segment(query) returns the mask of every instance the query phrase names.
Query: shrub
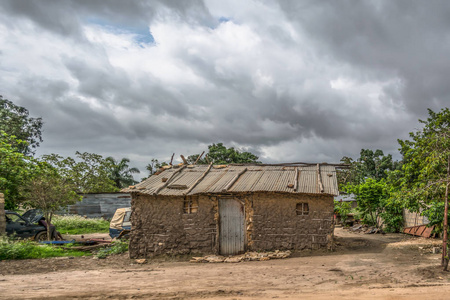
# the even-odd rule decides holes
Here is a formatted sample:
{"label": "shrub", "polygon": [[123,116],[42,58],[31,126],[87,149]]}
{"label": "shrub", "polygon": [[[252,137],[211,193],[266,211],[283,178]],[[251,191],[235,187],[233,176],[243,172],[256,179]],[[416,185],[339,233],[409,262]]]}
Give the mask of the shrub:
{"label": "shrub", "polygon": [[75,215],[70,216],[55,216],[52,220],[52,222],[56,227],[59,232],[67,234],[77,234],[100,233],[105,233],[109,232],[110,222],[101,218],[92,218],[88,219],[81,216]]}
{"label": "shrub", "polygon": [[128,242],[118,240],[116,241],[115,241],[107,248],[102,249],[98,251],[96,256],[99,258],[105,258],[110,255],[116,254],[120,254],[125,252],[128,251]]}
{"label": "shrub", "polygon": [[13,240],[12,238],[4,237],[0,237],[0,260],[21,259],[44,258],[52,257],[71,256],[79,256],[90,255],[84,252],[73,250],[66,250],[55,246],[38,244],[38,243],[28,240]]}
{"label": "shrub", "polygon": [[348,202],[344,202],[334,201],[335,209],[335,213],[339,216],[340,216],[342,224],[345,225],[348,217],[348,215],[351,211],[351,204]]}

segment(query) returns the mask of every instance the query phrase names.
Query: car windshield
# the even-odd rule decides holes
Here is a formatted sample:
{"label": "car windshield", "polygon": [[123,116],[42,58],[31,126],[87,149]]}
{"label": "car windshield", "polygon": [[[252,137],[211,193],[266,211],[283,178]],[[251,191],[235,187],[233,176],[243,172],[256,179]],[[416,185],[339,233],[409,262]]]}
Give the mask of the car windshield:
{"label": "car windshield", "polygon": [[25,222],[19,215],[7,213],[6,216],[7,221],[10,222],[15,222],[13,223],[21,222],[25,223]]}
{"label": "car windshield", "polygon": [[31,209],[33,210],[29,210],[22,215],[23,218],[27,220],[28,220],[29,223],[35,223],[39,221],[42,218],[43,214],[41,210],[35,209]]}

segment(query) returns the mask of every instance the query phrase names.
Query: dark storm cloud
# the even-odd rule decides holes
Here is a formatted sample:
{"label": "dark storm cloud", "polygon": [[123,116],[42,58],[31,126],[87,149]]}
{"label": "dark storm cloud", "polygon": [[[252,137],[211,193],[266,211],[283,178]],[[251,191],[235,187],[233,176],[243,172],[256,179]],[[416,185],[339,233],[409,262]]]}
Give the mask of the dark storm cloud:
{"label": "dark storm cloud", "polygon": [[450,86],[442,79],[450,75],[450,61],[447,56],[450,51],[450,17],[450,3],[446,1],[427,1],[426,3],[419,1],[281,1],[281,6],[287,16],[317,44],[317,49],[321,55],[333,57],[337,60],[343,61],[355,68],[360,68],[362,77],[376,77],[381,79],[397,75],[402,81],[403,85],[401,93],[394,93],[386,88],[385,93],[394,101],[403,103],[412,113],[422,115],[428,106],[437,109],[450,104]]}
{"label": "dark storm cloud", "polygon": [[[70,156],[77,150],[130,158],[142,169],[151,158],[168,159],[173,152],[187,155],[205,150],[208,144],[220,142],[265,156],[262,160],[268,162],[284,160],[337,161],[343,156],[358,156],[360,148],[379,148],[391,153],[396,152],[396,139],[404,137],[418,126],[417,119],[425,117],[427,106],[437,110],[449,104],[450,46],[450,3],[442,1],[430,1],[425,4],[418,1],[321,1],[244,2],[238,6],[225,2],[179,1],[49,1],[6,0],[0,3],[0,36],[3,46],[0,55],[0,89],[4,96],[28,108],[32,115],[44,117],[44,140],[39,154],[55,152]],[[143,32],[155,39],[153,43],[135,43]]]}

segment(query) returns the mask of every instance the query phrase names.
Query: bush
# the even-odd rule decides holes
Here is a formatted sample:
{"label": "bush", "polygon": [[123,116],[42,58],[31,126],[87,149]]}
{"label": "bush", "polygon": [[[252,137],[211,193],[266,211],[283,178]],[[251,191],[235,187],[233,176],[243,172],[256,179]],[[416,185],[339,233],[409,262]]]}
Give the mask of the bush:
{"label": "bush", "polygon": [[73,250],[66,250],[55,246],[38,244],[38,243],[28,240],[13,240],[12,238],[4,237],[0,237],[0,260],[21,259],[46,258],[50,257],[73,256],[79,256],[90,255],[84,252]]}
{"label": "bush", "polygon": [[99,258],[105,258],[110,255],[116,254],[120,254],[125,252],[128,251],[128,242],[118,240],[116,241],[115,241],[107,248],[102,249],[98,251],[96,256]]}
{"label": "bush", "polygon": [[344,202],[334,201],[335,208],[334,210],[335,212],[341,219],[342,224],[345,225],[348,215],[351,211],[351,206],[350,202]]}
{"label": "bush", "polygon": [[88,219],[81,216],[75,215],[70,216],[56,216],[52,219],[52,223],[56,226],[56,229],[60,232],[64,234],[77,234],[100,233],[108,233],[110,224],[109,221],[105,220],[101,218],[92,218]]}

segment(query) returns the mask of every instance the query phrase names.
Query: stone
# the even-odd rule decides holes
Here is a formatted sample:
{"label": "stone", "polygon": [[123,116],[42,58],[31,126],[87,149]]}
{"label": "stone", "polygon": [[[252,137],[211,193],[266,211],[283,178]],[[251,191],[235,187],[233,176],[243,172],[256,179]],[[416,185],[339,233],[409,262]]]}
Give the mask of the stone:
{"label": "stone", "polygon": [[135,262],[139,264],[143,264],[147,263],[147,259],[136,259]]}

